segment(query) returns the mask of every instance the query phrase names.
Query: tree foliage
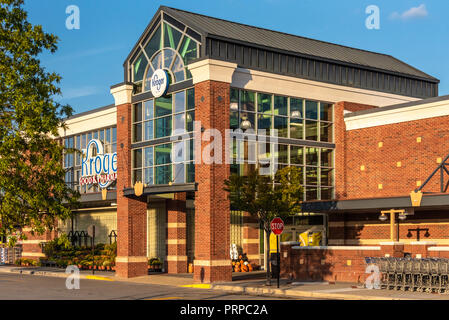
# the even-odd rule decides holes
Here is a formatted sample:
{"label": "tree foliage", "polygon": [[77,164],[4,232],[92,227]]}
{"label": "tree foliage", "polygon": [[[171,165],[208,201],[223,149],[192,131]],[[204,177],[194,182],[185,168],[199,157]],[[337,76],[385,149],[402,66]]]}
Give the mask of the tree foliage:
{"label": "tree foliage", "polygon": [[[231,175],[229,179],[225,181],[225,189],[228,193],[231,204],[231,206],[237,210],[248,212],[252,217],[256,217],[266,232],[266,247],[265,258],[268,262],[268,254],[270,251],[270,244],[269,239],[271,231],[270,223],[274,217],[279,217],[284,218],[289,216],[293,216],[301,211],[301,196],[303,189],[300,183],[301,179],[301,170],[296,167],[286,167],[277,171],[275,177],[259,175],[257,170],[250,171],[247,176]],[[267,268],[267,281],[270,282],[270,277],[269,268]]]}
{"label": "tree foliage", "polygon": [[61,79],[56,73],[48,72],[41,65],[38,56],[44,51],[55,52],[57,48],[57,36],[43,32],[42,26],[30,24],[27,19],[27,14],[23,7],[23,0],[0,0],[0,176],[0,235],[7,235],[25,226],[32,228],[33,232],[41,233],[55,227],[56,219],[67,219],[71,213],[71,207],[76,204],[78,194],[70,189],[64,182],[65,171],[62,165],[64,145],[57,143],[58,131],[63,125],[63,120],[72,114],[72,109],[56,102],[53,98],[61,93],[58,86]]}

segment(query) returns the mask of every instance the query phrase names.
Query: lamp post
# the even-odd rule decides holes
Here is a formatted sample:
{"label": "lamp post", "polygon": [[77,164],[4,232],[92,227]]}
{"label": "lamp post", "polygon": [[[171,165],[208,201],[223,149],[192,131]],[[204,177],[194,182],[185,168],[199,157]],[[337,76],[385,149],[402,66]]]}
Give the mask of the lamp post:
{"label": "lamp post", "polygon": [[398,222],[398,229],[395,228],[396,220],[396,214],[399,214],[398,219],[399,217],[399,220],[405,220],[406,218],[406,214],[404,209],[397,210],[393,209],[389,210],[381,211],[381,215],[378,220],[385,221],[388,219],[386,215],[389,214],[390,216],[390,237],[391,241],[399,241],[399,221]]}

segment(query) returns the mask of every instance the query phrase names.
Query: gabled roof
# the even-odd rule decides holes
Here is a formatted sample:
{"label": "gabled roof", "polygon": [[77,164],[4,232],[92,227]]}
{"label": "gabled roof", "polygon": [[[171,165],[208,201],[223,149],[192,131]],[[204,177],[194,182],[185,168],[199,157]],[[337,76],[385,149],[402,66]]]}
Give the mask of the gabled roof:
{"label": "gabled roof", "polygon": [[162,10],[174,18],[194,29],[205,37],[216,37],[229,39],[250,44],[254,44],[276,50],[281,50],[303,55],[360,66],[368,67],[439,82],[437,79],[393,57],[389,55],[353,48],[331,43],[280,32],[247,25],[190,12],[164,6],[161,6],[158,11]]}

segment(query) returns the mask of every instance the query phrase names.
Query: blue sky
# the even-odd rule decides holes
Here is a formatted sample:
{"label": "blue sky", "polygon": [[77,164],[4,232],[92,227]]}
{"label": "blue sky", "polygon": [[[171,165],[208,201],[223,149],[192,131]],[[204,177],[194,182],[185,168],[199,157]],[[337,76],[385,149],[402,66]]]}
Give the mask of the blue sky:
{"label": "blue sky", "polygon": [[[45,31],[56,34],[60,39],[58,51],[54,55],[45,54],[40,58],[45,67],[60,74],[63,78],[61,85],[63,94],[59,100],[72,106],[76,113],[113,103],[113,99],[109,92],[109,87],[123,81],[123,64],[124,60],[160,5],[164,5],[238,22],[372,51],[390,54],[441,80],[440,95],[449,94],[449,63],[446,63],[449,51],[449,1],[431,0],[424,1],[402,0],[346,0],[342,1],[328,0],[223,0],[219,1],[201,0],[167,0],[163,2],[146,0],[120,1],[116,0],[25,0],[31,23],[43,25]],[[365,27],[365,21],[368,16],[364,10],[370,5],[377,5],[380,10],[380,30],[370,30]],[[68,16],[65,8],[70,5],[77,5],[80,10],[80,30],[68,30],[65,23]]]}

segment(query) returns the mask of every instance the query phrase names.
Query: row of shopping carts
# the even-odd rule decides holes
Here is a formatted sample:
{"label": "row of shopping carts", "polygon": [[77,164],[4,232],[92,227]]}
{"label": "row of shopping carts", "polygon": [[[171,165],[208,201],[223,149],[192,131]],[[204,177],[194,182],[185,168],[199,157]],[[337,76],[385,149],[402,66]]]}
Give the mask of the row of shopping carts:
{"label": "row of shopping carts", "polygon": [[365,259],[368,267],[367,271],[378,273],[379,286],[383,289],[407,291],[449,293],[449,259],[439,258],[425,258],[421,259],[413,258],[403,258],[385,257],[375,258],[369,257]]}

